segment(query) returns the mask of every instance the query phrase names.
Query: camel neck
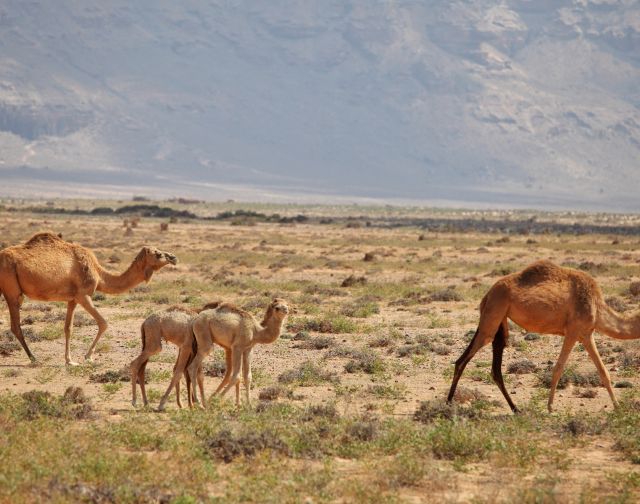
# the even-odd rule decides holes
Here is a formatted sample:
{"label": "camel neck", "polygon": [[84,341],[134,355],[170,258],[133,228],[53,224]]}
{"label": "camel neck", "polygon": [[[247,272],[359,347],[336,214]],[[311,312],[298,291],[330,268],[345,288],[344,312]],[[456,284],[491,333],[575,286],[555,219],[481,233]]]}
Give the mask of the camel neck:
{"label": "camel neck", "polygon": [[124,273],[118,274],[113,274],[100,267],[100,275],[101,279],[96,290],[110,294],[116,294],[128,291],[128,290],[142,282],[144,279],[144,274],[141,263],[135,260]]}
{"label": "camel neck", "polygon": [[629,317],[625,317],[605,305],[598,311],[598,317],[596,323],[596,330],[617,339],[640,339],[640,315],[637,314]]}
{"label": "camel neck", "polygon": [[262,329],[257,332],[255,339],[256,342],[262,344],[267,344],[272,343],[277,340],[280,335],[283,320],[278,320],[274,317],[270,317],[262,327]]}

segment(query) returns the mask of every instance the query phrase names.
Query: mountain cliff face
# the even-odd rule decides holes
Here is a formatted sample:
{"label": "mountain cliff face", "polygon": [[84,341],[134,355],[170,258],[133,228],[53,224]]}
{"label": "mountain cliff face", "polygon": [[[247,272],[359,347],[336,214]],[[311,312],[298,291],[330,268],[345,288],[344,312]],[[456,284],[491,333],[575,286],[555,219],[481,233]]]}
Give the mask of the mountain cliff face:
{"label": "mountain cliff face", "polygon": [[234,187],[258,186],[299,199],[310,193],[417,199],[443,198],[466,201],[640,209],[636,193],[640,183],[640,4],[634,0],[379,1],[326,0],[253,2],[246,0],[173,1],[7,0],[0,5],[0,178],[7,194],[11,185],[25,179],[119,185],[134,183],[207,197],[207,184]]}

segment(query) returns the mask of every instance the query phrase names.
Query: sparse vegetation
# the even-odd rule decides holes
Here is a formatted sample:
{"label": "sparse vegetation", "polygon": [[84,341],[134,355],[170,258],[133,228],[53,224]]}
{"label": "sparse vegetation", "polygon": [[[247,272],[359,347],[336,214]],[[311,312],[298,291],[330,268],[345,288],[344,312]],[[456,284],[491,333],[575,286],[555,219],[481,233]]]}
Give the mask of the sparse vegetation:
{"label": "sparse vegetation", "polygon": [[345,370],[349,373],[354,373],[360,371],[369,374],[379,374],[383,373],[386,367],[383,360],[373,352],[364,352],[364,351],[356,354],[345,366]]}
{"label": "sparse vegetation", "polygon": [[358,327],[357,324],[345,316],[337,314],[326,314],[317,318],[312,318],[291,320],[287,325],[288,329],[295,332],[304,331],[310,331],[323,333],[346,334],[356,332]]}
{"label": "sparse vegetation", "polygon": [[[110,324],[95,362],[72,367],[61,364],[65,305],[26,300],[22,308],[24,333],[40,362],[29,365],[4,316],[0,316],[0,357],[6,362],[1,374],[0,415],[0,449],[5,463],[0,478],[0,502],[305,502],[402,502],[427,495],[435,502],[457,499],[461,480],[469,480],[467,500],[518,502],[636,502],[640,497],[638,426],[639,347],[636,341],[615,341],[597,337],[598,348],[613,379],[622,406],[614,412],[587,353],[576,346],[563,379],[574,385],[571,391],[558,393],[557,414],[546,413],[547,391],[533,385],[548,378],[547,361],[556,362],[561,340],[553,336],[526,332],[512,323],[503,365],[505,382],[522,413],[513,416],[491,378],[491,344],[468,366],[450,406],[444,400],[456,360],[476,332],[479,302],[497,276],[518,270],[538,257],[553,256],[555,261],[597,273],[610,307],[628,314],[637,311],[640,293],[629,280],[639,276],[634,238],[609,234],[616,217],[575,214],[554,214],[518,212],[496,215],[480,211],[471,216],[448,210],[353,207],[349,209],[191,202],[187,210],[212,220],[173,218],[168,231],[160,233],[161,218],[143,217],[126,237],[121,214],[98,210],[89,219],[79,214],[47,215],[46,227],[95,250],[100,261],[116,270],[124,268],[133,251],[144,243],[175,251],[181,263],[120,296],[93,295]],[[288,332],[268,348],[254,351],[252,406],[234,407],[232,392],[223,399],[213,396],[206,410],[179,410],[169,401],[166,414],[131,407],[128,361],[140,348],[139,322],[167,302],[198,309],[207,301],[224,299],[260,317],[269,300],[282,295],[292,301]],[[44,226],[42,214],[0,213],[0,228],[5,246],[20,242]],[[155,405],[166,388],[176,354],[168,345],[148,369],[147,397]],[[72,346],[74,356],[84,350],[95,336],[95,321],[78,309]],[[218,347],[205,361],[205,393],[211,394],[226,371],[223,353]],[[125,203],[79,201],[65,204],[70,211],[123,207]],[[628,216],[627,229],[640,229],[638,217]],[[479,470],[501,478],[479,481]],[[63,391],[69,386],[83,386],[84,394]],[[18,214],[26,225],[13,225]],[[166,204],[182,211],[178,201]],[[367,252],[376,260],[362,261]]]}
{"label": "sparse vegetation", "polygon": [[537,365],[529,360],[528,359],[524,359],[514,362],[510,363],[507,369],[507,372],[513,374],[526,374],[535,372],[537,369]]}
{"label": "sparse vegetation", "polygon": [[293,384],[304,387],[305,386],[309,386],[318,385],[326,382],[335,383],[339,381],[337,374],[324,370],[310,361],[305,362],[296,369],[286,371],[278,376],[278,381],[285,384]]}
{"label": "sparse vegetation", "polygon": [[[564,389],[570,384],[582,387],[597,387],[601,386],[600,378],[596,371],[585,373],[578,372],[574,367],[568,367],[558,381],[557,389]],[[552,370],[550,366],[548,368],[539,372],[538,376],[540,385],[546,388],[550,388],[552,375]]]}

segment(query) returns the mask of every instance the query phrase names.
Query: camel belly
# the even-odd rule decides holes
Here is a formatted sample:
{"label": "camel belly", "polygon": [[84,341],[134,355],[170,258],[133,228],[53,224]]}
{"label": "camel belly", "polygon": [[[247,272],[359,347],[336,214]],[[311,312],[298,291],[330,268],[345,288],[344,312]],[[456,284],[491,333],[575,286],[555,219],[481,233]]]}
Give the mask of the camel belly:
{"label": "camel belly", "polygon": [[[31,299],[45,301],[68,301],[74,299],[78,294],[78,289],[76,284],[70,277],[63,267],[48,267],[45,265],[39,269],[27,266],[17,265],[16,270],[19,285],[23,293]],[[87,289],[91,295],[95,289],[95,285],[93,289]]]}
{"label": "camel belly", "polygon": [[507,317],[527,331],[545,334],[551,334],[564,335],[567,319],[565,311],[549,305],[542,303],[538,306],[533,307],[529,306],[525,308],[516,306],[511,306],[507,313]]}

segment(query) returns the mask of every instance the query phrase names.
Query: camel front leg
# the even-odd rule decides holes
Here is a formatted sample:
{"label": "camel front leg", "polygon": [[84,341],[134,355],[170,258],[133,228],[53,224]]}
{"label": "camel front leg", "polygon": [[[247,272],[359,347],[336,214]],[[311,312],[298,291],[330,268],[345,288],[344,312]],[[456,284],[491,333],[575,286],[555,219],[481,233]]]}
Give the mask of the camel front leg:
{"label": "camel front leg", "polygon": [[77,305],[76,301],[73,300],[68,302],[64,328],[65,338],[65,364],[69,366],[76,366],[80,365],[76,362],[71,360],[70,353],[70,339],[73,325],[74,315],[75,309]]}
{"label": "camel front leg", "polygon": [[221,395],[224,396],[232,387],[236,386],[239,382],[239,377],[241,370],[242,362],[242,358],[243,352],[239,349],[233,348],[231,354],[232,352],[232,368],[231,377],[227,385],[223,390]]}
{"label": "camel front leg", "polygon": [[232,353],[231,349],[224,348],[225,354],[225,373],[221,382],[215,391],[213,395],[216,395],[220,393],[222,389],[226,386],[229,381],[231,375],[232,359]]}
{"label": "camel front leg", "polygon": [[[251,366],[252,349],[251,348],[243,353],[243,360],[242,364],[243,370],[243,377],[245,385],[245,391],[246,401],[249,406],[250,404],[250,392],[252,379]],[[237,401],[239,404],[239,400],[237,397]]]}
{"label": "camel front leg", "polygon": [[565,366],[571,351],[576,343],[576,338],[571,335],[566,335],[563,343],[559,357],[552,371],[552,377],[548,402],[548,411],[553,413],[553,401],[557,385],[562,375]]}
{"label": "camel front leg", "polygon": [[[204,366],[200,365],[197,370],[197,384],[200,390],[202,398],[204,395],[204,372],[203,367]],[[194,388],[193,393],[194,403],[199,404],[195,390],[195,386],[193,383],[192,385]]]}
{"label": "camel front leg", "polygon": [[193,400],[192,391],[191,380],[187,369],[185,367],[185,370],[183,370],[183,374],[186,382],[187,393],[188,407],[191,409],[193,406]]}
{"label": "camel front leg", "polygon": [[89,295],[84,295],[76,301],[92,316],[98,325],[98,332],[85,356],[85,360],[92,361],[93,359],[93,353],[98,342],[103,333],[105,332],[108,326],[106,321],[96,309]]}
{"label": "camel front leg", "polygon": [[593,332],[589,337],[582,340],[582,343],[596,367],[598,371],[601,380],[608,392],[615,408],[619,408],[619,404],[615,396],[611,383],[610,376],[603,363],[596,346],[593,334]]}
{"label": "camel front leg", "polygon": [[35,362],[36,359],[30,350],[26,342],[21,328],[20,319],[20,296],[12,297],[5,292],[5,299],[9,308],[11,323],[11,329],[14,334],[25,351],[31,362]]}
{"label": "camel front leg", "polygon": [[[200,383],[199,374],[199,369],[205,356],[201,351],[199,347],[198,352],[191,363],[188,367],[188,371],[192,387],[195,389],[195,384],[197,384],[200,389],[201,402],[199,406],[203,409],[206,408],[206,401],[204,393],[204,385]],[[197,392],[195,394],[197,397]]]}
{"label": "camel front leg", "polygon": [[213,344],[206,338],[201,338],[198,342],[198,348],[197,353],[188,367],[188,371],[194,392],[193,393],[196,398],[196,404],[197,402],[197,393],[195,389],[196,383],[200,390],[201,402],[199,405],[203,410],[206,406],[206,401],[204,391],[204,376],[202,364],[204,359],[211,351]]}

